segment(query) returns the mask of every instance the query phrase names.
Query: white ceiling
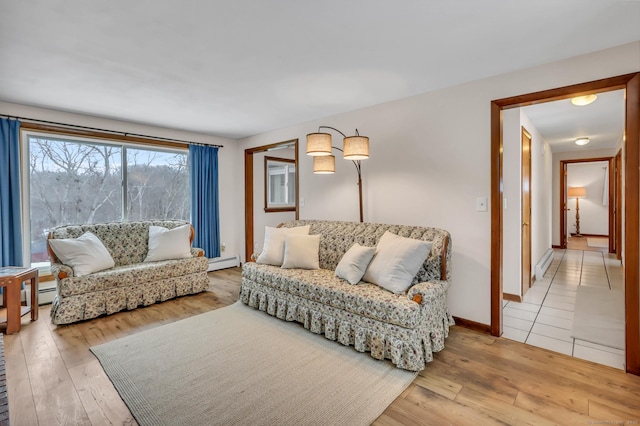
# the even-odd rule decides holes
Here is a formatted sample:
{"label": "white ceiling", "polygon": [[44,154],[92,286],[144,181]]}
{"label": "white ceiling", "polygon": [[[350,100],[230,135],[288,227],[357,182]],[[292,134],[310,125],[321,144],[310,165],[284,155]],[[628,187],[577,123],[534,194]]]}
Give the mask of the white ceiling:
{"label": "white ceiling", "polygon": [[[588,150],[615,147],[623,135],[625,119],[625,102],[623,89],[599,94],[595,102],[585,106],[574,106],[569,99],[523,107],[524,112],[531,120],[543,137],[550,145],[553,152]],[[588,145],[581,146],[575,145],[575,138],[587,137],[591,140]]]}
{"label": "white ceiling", "polygon": [[266,0],[205,1],[201,0],[120,0],[98,1],[74,0],[0,0],[0,100],[235,138],[239,138],[399,98],[640,40],[640,1],[582,0],[538,0],[529,2],[497,0],[347,0]]}

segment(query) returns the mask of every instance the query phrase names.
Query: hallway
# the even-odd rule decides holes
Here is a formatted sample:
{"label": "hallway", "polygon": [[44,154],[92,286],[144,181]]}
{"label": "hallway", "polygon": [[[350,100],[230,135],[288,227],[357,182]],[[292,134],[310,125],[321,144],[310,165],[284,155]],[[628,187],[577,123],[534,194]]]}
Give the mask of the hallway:
{"label": "hallway", "polygon": [[504,324],[502,337],[605,365],[624,370],[625,354],[623,350],[571,338],[576,297],[578,286],[594,286],[612,289],[623,290],[623,277],[620,262],[612,255],[595,251],[571,250],[561,250],[555,249],[552,263],[541,280],[537,280],[524,296],[522,303],[507,301],[503,301],[503,312]]}

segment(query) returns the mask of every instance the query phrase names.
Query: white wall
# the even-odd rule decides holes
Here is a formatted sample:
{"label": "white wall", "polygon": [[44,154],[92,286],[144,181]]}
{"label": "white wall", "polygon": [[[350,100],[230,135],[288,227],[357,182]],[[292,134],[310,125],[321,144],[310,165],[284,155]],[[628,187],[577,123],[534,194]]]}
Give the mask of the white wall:
{"label": "white wall", "polygon": [[521,126],[525,127],[532,136],[531,154],[532,160],[531,203],[532,210],[531,217],[531,226],[532,232],[531,245],[532,273],[535,273],[535,266],[541,259],[547,250],[551,248],[552,224],[552,193],[551,189],[552,181],[552,156],[551,149],[537,129],[522,109],[520,109]]}
{"label": "white wall", "polygon": [[259,152],[253,154],[254,173],[254,253],[259,253],[263,247],[265,227],[267,226],[274,227],[286,221],[295,220],[295,211],[291,212],[264,212],[264,160],[265,156],[291,159],[295,159],[295,150],[291,148],[289,149],[281,149],[273,151]]}
{"label": "white wall", "polygon": [[503,198],[507,201],[503,206],[504,211],[503,222],[503,293],[522,296],[522,268],[521,207],[522,203],[521,178],[521,168],[522,126],[531,134],[531,250],[532,276],[535,271],[535,265],[551,246],[551,206],[552,156],[548,145],[538,130],[520,107],[503,111]]}
{"label": "white wall", "polygon": [[[588,163],[573,163],[567,165],[567,187],[586,187],[586,197],[579,200],[580,226],[581,234],[608,235],[609,210],[608,199],[607,204],[603,205],[603,201],[605,178],[605,170],[608,174],[607,166],[609,162],[592,162]],[[571,209],[568,215],[568,229],[571,233],[575,233],[576,218],[575,199],[568,199],[568,207]]]}
{"label": "white wall", "polygon": [[47,109],[9,103],[0,102],[0,114],[37,119],[122,132],[133,133],[165,138],[170,138],[208,144],[224,145],[224,148],[219,149],[219,181],[220,191],[219,195],[220,207],[221,242],[226,244],[225,256],[239,254],[243,246],[239,245],[236,229],[243,226],[242,216],[238,216],[235,209],[235,193],[243,190],[242,184],[243,180],[237,180],[234,171],[237,167],[237,158],[238,144],[235,140],[196,133],[145,125]]}
{"label": "white wall", "polygon": [[[602,51],[474,82],[316,120],[243,139],[242,149],[299,137],[303,153],[305,134],[316,131],[318,125],[329,125],[351,134],[358,128],[361,134],[371,137],[371,158],[363,161],[364,197],[365,221],[441,227],[451,232],[453,245],[452,284],[447,298],[452,315],[486,324],[490,323],[490,212],[475,212],[476,196],[490,196],[490,100],[497,99],[633,72],[640,69],[640,41]],[[337,159],[336,174],[323,176],[312,174],[311,157],[302,155],[300,163],[300,196],[305,198],[305,206],[301,207],[300,218],[358,220],[357,188],[355,171],[350,163]],[[236,197],[236,211],[240,214],[244,208],[243,196],[240,190]],[[239,166],[235,172],[237,181],[242,181],[242,170]],[[242,157],[239,153],[235,164],[242,165]],[[516,255],[506,261],[519,262]]]}
{"label": "white wall", "polygon": [[520,108],[503,110],[503,176],[505,177],[503,187],[503,293],[514,295],[521,295],[521,197],[521,129]]}
{"label": "white wall", "polygon": [[[608,149],[603,149],[565,152],[553,153],[553,164],[552,169],[553,173],[552,194],[552,244],[559,246],[561,238],[560,235],[560,195],[560,161],[565,160],[580,159],[597,158],[614,157],[617,151],[616,147]],[[571,209],[568,213],[568,221],[573,216],[575,219],[575,200],[569,200],[567,207]],[[569,221],[567,229],[570,232],[574,232],[573,224]],[[581,222],[581,231],[586,232],[582,227],[582,219]]]}

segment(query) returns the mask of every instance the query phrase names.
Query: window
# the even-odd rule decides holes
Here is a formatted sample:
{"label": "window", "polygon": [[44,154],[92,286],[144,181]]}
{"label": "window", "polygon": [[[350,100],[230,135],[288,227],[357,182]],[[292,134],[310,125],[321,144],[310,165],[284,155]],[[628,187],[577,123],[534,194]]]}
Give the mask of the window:
{"label": "window", "polygon": [[265,212],[295,211],[296,201],[295,196],[296,192],[295,187],[295,176],[296,172],[295,165],[295,160],[271,157],[265,157]]}
{"label": "window", "polygon": [[121,144],[100,142],[33,133],[27,133],[23,139],[29,171],[25,185],[28,189],[28,203],[24,203],[28,211],[29,222],[25,227],[25,235],[30,235],[29,255],[33,266],[47,267],[49,260],[46,240],[50,227],[66,224],[78,224],[125,220],[166,219],[178,219],[189,220],[190,206],[188,151],[176,149],[161,149]]}

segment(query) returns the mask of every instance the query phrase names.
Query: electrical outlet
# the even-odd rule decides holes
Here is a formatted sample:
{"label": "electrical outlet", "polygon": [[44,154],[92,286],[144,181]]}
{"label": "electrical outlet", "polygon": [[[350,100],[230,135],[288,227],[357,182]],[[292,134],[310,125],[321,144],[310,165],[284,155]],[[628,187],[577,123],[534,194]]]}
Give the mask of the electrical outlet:
{"label": "electrical outlet", "polygon": [[225,252],[226,246],[226,245],[223,241],[220,248],[222,253],[224,250]]}

